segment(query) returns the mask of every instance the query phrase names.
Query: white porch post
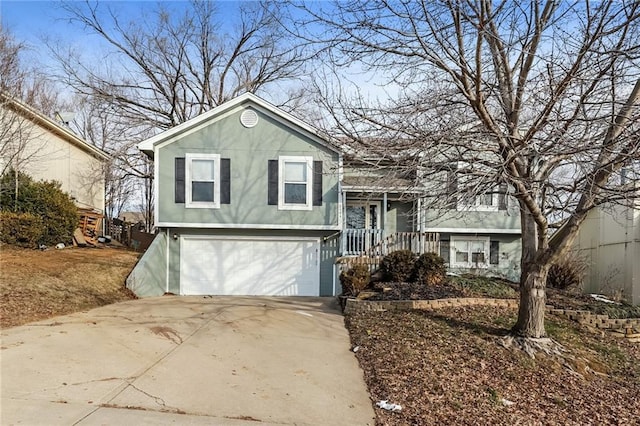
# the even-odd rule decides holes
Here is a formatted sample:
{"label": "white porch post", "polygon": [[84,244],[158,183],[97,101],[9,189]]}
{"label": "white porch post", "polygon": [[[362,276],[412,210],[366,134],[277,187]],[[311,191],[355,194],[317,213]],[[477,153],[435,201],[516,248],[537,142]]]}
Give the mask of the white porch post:
{"label": "white porch post", "polygon": [[387,205],[388,201],[387,192],[384,192],[383,195],[382,216],[382,222],[381,226],[382,230],[382,238],[386,237],[385,236],[387,225]]}
{"label": "white porch post", "polygon": [[347,209],[347,191],[343,190],[341,196],[342,194],[342,229],[340,241],[340,255],[343,256],[345,252],[346,247],[346,243],[347,215],[346,211]]}

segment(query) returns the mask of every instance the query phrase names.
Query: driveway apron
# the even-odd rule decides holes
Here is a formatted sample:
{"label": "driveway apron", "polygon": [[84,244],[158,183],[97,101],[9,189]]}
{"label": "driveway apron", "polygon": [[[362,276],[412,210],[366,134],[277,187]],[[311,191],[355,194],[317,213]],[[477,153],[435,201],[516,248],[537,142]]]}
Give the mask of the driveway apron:
{"label": "driveway apron", "polygon": [[96,424],[215,424],[360,425],[373,424],[374,412],[357,360],[349,350],[349,338],[334,300],[328,298],[181,297],[167,296],[126,302],[2,331],[0,356],[1,424],[91,425]]}

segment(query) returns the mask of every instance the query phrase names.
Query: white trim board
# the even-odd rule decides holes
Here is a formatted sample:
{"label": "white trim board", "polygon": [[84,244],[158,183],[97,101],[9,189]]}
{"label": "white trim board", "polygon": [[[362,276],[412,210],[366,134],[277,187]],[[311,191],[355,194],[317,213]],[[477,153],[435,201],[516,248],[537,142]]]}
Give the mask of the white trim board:
{"label": "white trim board", "polygon": [[428,227],[422,232],[437,232],[441,233],[462,234],[514,234],[521,235],[521,229],[508,229],[494,228],[490,229],[486,228],[448,228]]}
{"label": "white trim board", "polygon": [[289,225],[285,224],[281,225],[277,224],[230,224],[208,223],[193,223],[171,222],[160,222],[155,224],[155,227],[184,228],[222,229],[257,229],[280,230],[323,230],[340,231],[341,227],[337,225]]}
{"label": "white trim board", "polygon": [[195,234],[193,235],[181,235],[180,238],[186,240],[192,240],[196,239],[201,240],[244,240],[277,241],[313,241],[321,244],[321,237],[289,236],[249,236],[241,235],[243,236],[223,235],[199,235]]}

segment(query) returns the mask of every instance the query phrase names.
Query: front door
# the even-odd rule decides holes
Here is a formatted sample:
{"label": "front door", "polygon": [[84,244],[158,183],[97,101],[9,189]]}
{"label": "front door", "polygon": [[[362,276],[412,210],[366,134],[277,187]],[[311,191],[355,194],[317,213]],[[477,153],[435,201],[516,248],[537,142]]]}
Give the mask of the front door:
{"label": "front door", "polygon": [[381,231],[380,230],[380,219],[381,203],[376,201],[347,201],[346,212],[346,225],[345,254],[350,255],[357,255],[364,254],[364,252],[380,242]]}

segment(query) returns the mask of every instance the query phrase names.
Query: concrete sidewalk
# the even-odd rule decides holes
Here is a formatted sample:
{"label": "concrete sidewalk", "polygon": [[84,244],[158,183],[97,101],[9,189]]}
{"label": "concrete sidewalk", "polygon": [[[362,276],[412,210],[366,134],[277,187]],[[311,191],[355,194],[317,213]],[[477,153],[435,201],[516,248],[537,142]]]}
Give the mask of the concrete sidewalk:
{"label": "concrete sidewalk", "polygon": [[349,339],[340,314],[331,298],[186,297],[166,296],[122,303],[3,331],[0,351],[1,385],[0,423],[39,425],[147,424],[224,425],[288,424],[305,425],[365,425],[374,423],[374,412],[357,361],[349,349]]}

